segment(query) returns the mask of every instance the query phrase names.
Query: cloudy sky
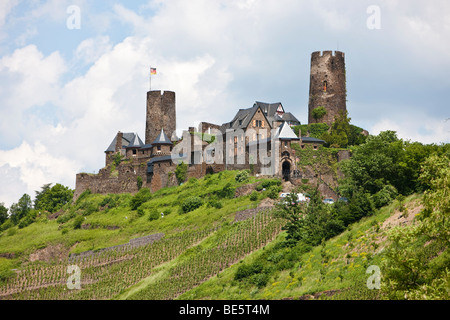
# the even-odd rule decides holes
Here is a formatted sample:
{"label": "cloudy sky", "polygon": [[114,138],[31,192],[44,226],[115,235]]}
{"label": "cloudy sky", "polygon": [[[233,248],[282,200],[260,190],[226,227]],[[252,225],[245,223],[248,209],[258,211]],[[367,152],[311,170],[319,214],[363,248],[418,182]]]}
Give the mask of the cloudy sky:
{"label": "cloudy sky", "polygon": [[155,0],[148,1],[0,0],[0,186],[0,201],[9,206],[25,193],[32,195],[45,183],[61,183],[74,189],[76,172],[97,172],[104,164],[104,151],[118,131],[136,132],[144,139],[146,94],[149,89],[149,66],[156,67],[158,74],[152,77],[152,89],[176,91],[177,104],[177,127],[179,132],[202,121],[221,123],[231,120],[237,109],[251,107],[254,101],[280,102],[303,123],[307,123],[310,57],[312,51],[337,50],[345,52],[348,96],[347,106],[352,122],[374,134],[387,129],[396,130],[401,138],[428,143],[450,143],[450,111],[448,99],[450,86],[450,39],[450,2],[446,0],[421,1],[411,0],[332,1],[262,0]]}

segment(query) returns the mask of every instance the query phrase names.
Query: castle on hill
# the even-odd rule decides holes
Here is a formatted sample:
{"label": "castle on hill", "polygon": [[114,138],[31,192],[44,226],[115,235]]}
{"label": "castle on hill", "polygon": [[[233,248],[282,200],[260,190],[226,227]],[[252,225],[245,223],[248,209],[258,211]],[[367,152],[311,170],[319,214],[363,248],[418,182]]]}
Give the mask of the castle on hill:
{"label": "castle on hill", "polygon": [[[178,164],[182,161],[188,164],[187,177],[200,178],[209,173],[215,173],[225,170],[239,170],[248,169],[256,174],[279,177],[293,182],[306,175],[301,168],[297,168],[298,158],[294,145],[304,149],[307,145],[316,150],[324,141],[316,138],[297,136],[291,127],[301,124],[294,114],[285,110],[281,102],[267,103],[256,101],[251,108],[239,109],[231,121],[220,124],[201,122],[197,128],[191,127],[184,131],[181,138],[176,137],[176,102],[175,91],[147,91],[145,138],[143,142],[137,133],[118,132],[105,152],[105,167],[99,170],[98,174],[80,173],[76,175],[76,186],[74,195],[75,199],[86,189],[103,194],[128,192],[133,193],[138,191],[138,180],[141,187],[147,187],[154,192],[164,187],[179,185],[174,173]],[[331,126],[339,112],[346,111],[346,89],[344,53],[337,51],[312,52],[311,63],[308,114],[308,123],[324,122]],[[313,113],[318,106],[327,111],[319,118]]]}

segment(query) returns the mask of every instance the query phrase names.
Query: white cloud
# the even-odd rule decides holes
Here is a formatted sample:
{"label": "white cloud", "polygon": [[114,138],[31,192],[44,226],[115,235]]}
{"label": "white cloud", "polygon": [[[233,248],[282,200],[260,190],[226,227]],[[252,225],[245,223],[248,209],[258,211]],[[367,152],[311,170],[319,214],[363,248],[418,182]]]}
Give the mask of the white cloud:
{"label": "white cloud", "polygon": [[0,171],[6,179],[2,184],[0,195],[0,202],[4,202],[9,207],[13,202],[17,202],[22,194],[27,193],[34,198],[34,191],[39,190],[42,185],[46,183],[62,183],[66,185],[72,185],[75,177],[73,175],[69,176],[66,172],[76,172],[80,167],[76,162],[70,159],[70,155],[67,157],[56,157],[52,155],[50,150],[40,142],[37,142],[32,145],[24,141],[19,147],[6,151],[0,151]]}
{"label": "white cloud", "polygon": [[396,131],[399,138],[406,140],[417,141],[425,144],[438,143],[436,144],[445,143],[450,143],[450,120],[442,119],[438,120],[425,115],[422,115],[418,117],[407,116],[400,119],[398,118],[394,119],[384,118],[380,121],[374,124],[369,130],[370,134],[377,135],[382,131],[391,130]]}
{"label": "white cloud", "polygon": [[[96,171],[104,165],[104,151],[118,131],[137,132],[144,138],[146,95],[149,85],[149,66],[157,67],[158,74],[152,78],[152,89],[176,91],[178,129],[185,129],[202,121],[221,123],[229,121],[239,108],[249,107],[262,96],[285,103],[288,98],[298,109],[289,111],[306,115],[307,101],[293,101],[292,94],[308,91],[309,55],[311,51],[333,49],[337,33],[349,42],[358,42],[347,57],[358,56],[358,48],[369,45],[386,51],[386,56],[392,55],[391,48],[408,47],[411,53],[404,57],[413,60],[422,57],[421,62],[427,62],[433,57],[430,70],[424,72],[430,74],[440,70],[439,63],[448,66],[446,55],[449,35],[448,5],[440,1],[437,9],[425,7],[412,0],[413,10],[402,2],[381,2],[382,26],[386,32],[380,43],[369,43],[361,38],[350,39],[364,31],[371,36],[377,34],[365,29],[366,6],[329,0],[310,5],[302,1],[237,0],[229,1],[192,0],[150,1],[147,7],[155,9],[148,18],[118,3],[108,11],[96,12],[92,3],[50,0],[31,10],[34,21],[48,18],[59,23],[67,16],[65,9],[70,4],[80,4],[83,32],[88,25],[98,32],[75,44],[72,56],[64,60],[59,51],[44,55],[44,48],[28,45],[0,58],[0,142],[6,151],[0,151],[0,171],[12,184],[10,189],[0,189],[0,201],[17,201],[24,192],[33,193],[47,182],[59,182],[74,187],[77,171]],[[425,142],[449,141],[448,122],[440,121],[441,114],[401,117],[401,110],[391,118],[381,118],[386,112],[354,112],[373,126],[366,128],[373,134],[386,129],[398,131],[400,137]],[[384,83],[372,83],[376,75],[355,78],[368,84],[366,90],[372,94],[366,105],[379,105],[375,92]],[[388,77],[398,74],[407,80],[411,79],[411,70],[388,70],[381,64],[377,71]],[[360,66],[363,73],[368,64],[379,65],[380,60],[368,61],[362,57],[358,66],[347,60],[350,73]],[[84,73],[72,79],[65,79],[74,64],[89,68]],[[117,40],[111,32],[124,27],[132,30],[128,37],[114,44]],[[0,26],[16,1],[0,4]],[[17,38],[16,44],[24,44],[40,31],[36,30]],[[299,60],[307,71],[301,76]],[[409,95],[405,91],[396,91],[396,95]],[[43,110],[52,115],[43,115],[35,110]],[[386,105],[396,104],[385,97]]]}

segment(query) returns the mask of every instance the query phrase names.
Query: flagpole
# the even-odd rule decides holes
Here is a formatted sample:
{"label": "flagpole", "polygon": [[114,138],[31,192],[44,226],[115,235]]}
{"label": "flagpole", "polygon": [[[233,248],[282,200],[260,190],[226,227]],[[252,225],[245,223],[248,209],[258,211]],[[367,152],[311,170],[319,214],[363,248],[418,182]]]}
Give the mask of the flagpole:
{"label": "flagpole", "polygon": [[150,67],[150,92],[151,90],[151,65]]}

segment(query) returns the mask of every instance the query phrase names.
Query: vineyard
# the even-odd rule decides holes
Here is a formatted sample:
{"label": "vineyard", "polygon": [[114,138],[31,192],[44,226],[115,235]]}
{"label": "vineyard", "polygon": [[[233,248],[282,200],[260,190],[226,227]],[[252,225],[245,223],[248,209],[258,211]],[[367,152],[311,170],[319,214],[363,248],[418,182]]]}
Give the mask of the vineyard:
{"label": "vineyard", "polygon": [[[115,298],[132,286],[149,277],[162,272],[161,276],[143,289],[129,296],[130,299],[173,299],[184,292],[201,283],[242,258],[249,253],[263,246],[274,238],[281,231],[282,221],[273,217],[270,211],[264,210],[251,218],[230,224],[226,223],[220,228],[197,230],[188,230],[175,235],[171,235],[141,246],[119,246],[111,250],[104,250],[97,253],[72,257],[65,260],[51,263],[33,262],[16,271],[16,275],[0,285],[0,299],[29,300],[41,299],[50,300],[68,299],[85,300]],[[71,274],[67,268],[74,265],[80,269],[80,289],[69,289],[69,281]],[[165,264],[172,261],[175,262],[164,269]]]}

